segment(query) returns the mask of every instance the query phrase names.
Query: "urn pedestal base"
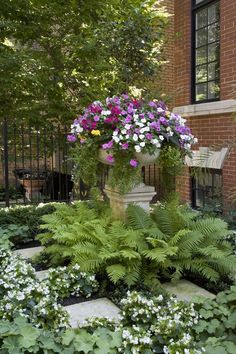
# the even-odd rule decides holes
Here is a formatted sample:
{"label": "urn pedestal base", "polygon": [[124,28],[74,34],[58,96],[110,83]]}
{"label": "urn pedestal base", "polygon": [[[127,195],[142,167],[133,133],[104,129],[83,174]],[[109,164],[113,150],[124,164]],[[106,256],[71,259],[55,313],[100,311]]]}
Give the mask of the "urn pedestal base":
{"label": "urn pedestal base", "polygon": [[104,191],[109,199],[112,212],[113,218],[123,220],[125,219],[125,215],[126,209],[129,204],[133,204],[138,205],[144,209],[145,211],[149,212],[150,202],[156,193],[154,187],[145,185],[146,184],[142,183],[137,186],[133,188],[129,193],[123,194],[119,193],[116,189],[113,189],[109,186],[105,186]]}

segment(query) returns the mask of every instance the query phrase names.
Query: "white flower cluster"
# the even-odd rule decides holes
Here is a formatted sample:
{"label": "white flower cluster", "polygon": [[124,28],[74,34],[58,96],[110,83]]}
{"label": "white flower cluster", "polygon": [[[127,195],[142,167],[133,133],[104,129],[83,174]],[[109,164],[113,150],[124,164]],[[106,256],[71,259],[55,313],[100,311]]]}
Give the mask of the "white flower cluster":
{"label": "white flower cluster", "polygon": [[194,308],[193,304],[187,304],[177,300],[173,297],[166,299],[161,295],[149,299],[143,295],[135,291],[131,293],[128,291],[127,298],[122,300],[121,303],[123,308],[122,312],[123,318],[121,322],[121,326],[124,350],[134,354],[138,353],[142,353],[151,349],[153,353],[162,351],[167,354],[185,353],[186,354],[201,354],[205,350],[199,350],[195,345],[193,337],[191,335],[191,329],[193,325],[198,323],[198,315]]}
{"label": "white flower cluster", "polygon": [[11,320],[19,315],[28,318],[32,324],[38,327],[59,329],[68,326],[68,315],[62,305],[58,304],[58,300],[70,295],[71,291],[78,296],[82,294],[89,297],[93,291],[97,288],[97,284],[95,277],[79,271],[77,264],[69,271],[65,266],[49,272],[49,279],[40,281],[36,278],[35,269],[22,258],[18,255],[14,255],[8,251],[0,250],[0,265],[1,269],[0,280],[0,319],[7,320]]}
{"label": "white flower cluster", "polygon": [[98,289],[98,283],[96,280],[94,275],[91,275],[84,272],[80,272],[80,265],[76,264],[70,267],[61,267],[53,268],[49,269],[47,278],[44,281],[45,283],[55,295],[57,297],[61,299],[73,295],[78,297],[80,296],[84,296],[88,298]]}

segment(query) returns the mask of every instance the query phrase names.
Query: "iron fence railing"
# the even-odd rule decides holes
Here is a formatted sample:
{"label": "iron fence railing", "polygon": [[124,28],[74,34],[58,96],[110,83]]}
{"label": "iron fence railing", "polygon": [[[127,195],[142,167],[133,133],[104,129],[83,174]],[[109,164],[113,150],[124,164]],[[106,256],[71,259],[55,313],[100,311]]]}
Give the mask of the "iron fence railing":
{"label": "iron fence railing", "polygon": [[[66,126],[47,124],[38,127],[34,125],[25,123],[20,124],[13,120],[4,119],[0,124],[0,144],[1,148],[0,153],[0,207],[8,206],[16,204],[27,204],[54,201],[63,201],[68,202],[74,198],[86,199],[88,195],[86,184],[81,181],[74,187],[72,176],[73,165],[69,152],[70,147],[66,138],[68,131]],[[158,172],[158,167],[153,164],[143,169],[143,177],[146,184],[155,186],[158,194],[160,197],[160,175]],[[102,176],[100,183],[100,189],[104,187],[106,176]]]}
{"label": "iron fence railing", "polygon": [[39,128],[29,124],[20,124],[14,121],[8,121],[6,118],[1,124],[1,130],[2,134],[0,134],[1,152],[0,187],[0,205],[5,206],[21,203],[25,204],[52,201],[69,201],[72,196],[73,185],[72,176],[72,162],[69,156],[69,147],[66,140],[67,128],[59,125],[43,126]]}

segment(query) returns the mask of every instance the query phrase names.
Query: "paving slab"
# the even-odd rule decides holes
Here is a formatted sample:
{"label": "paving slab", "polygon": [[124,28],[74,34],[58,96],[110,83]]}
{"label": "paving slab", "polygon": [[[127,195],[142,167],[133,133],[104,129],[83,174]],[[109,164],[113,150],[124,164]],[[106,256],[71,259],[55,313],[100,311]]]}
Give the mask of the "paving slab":
{"label": "paving slab", "polygon": [[69,314],[70,318],[70,323],[71,327],[75,328],[84,324],[85,320],[90,318],[97,317],[104,317],[118,321],[119,319],[120,309],[107,298],[101,298],[99,299],[93,300],[81,303],[70,305],[64,307]]}
{"label": "paving slab", "polygon": [[44,248],[41,246],[37,246],[39,247],[34,247],[22,249],[15,250],[13,253],[14,254],[18,254],[24,257],[25,258],[31,258],[35,256],[35,255],[40,253]]}
{"label": "paving slab", "polygon": [[48,276],[48,270],[45,270],[41,271],[37,271],[36,273],[36,277],[40,280],[46,279]]}
{"label": "paving slab", "polygon": [[188,302],[192,300],[193,297],[198,296],[202,296],[209,299],[214,299],[215,295],[206,290],[191,282],[187,280],[182,279],[177,282],[171,282],[162,284],[166,291],[174,295],[180,300],[188,301]]}

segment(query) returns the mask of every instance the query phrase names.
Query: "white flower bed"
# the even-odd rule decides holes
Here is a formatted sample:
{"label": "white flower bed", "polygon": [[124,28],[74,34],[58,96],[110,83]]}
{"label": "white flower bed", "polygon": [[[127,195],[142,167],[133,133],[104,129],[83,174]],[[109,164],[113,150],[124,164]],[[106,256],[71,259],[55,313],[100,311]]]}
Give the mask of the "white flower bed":
{"label": "white flower bed", "polygon": [[0,319],[11,320],[19,315],[23,316],[29,319],[31,323],[38,327],[51,328],[57,329],[68,326],[68,315],[62,305],[58,304],[58,300],[67,297],[72,294],[78,296],[82,295],[88,297],[96,290],[98,285],[94,276],[80,272],[77,265],[71,268],[61,267],[50,271],[48,279],[39,281],[36,277],[35,271],[31,265],[27,264],[25,260],[19,256],[7,251],[0,250],[0,264],[1,268],[0,281]]}

